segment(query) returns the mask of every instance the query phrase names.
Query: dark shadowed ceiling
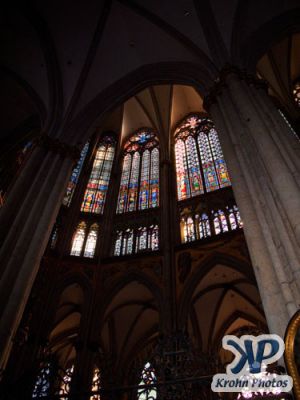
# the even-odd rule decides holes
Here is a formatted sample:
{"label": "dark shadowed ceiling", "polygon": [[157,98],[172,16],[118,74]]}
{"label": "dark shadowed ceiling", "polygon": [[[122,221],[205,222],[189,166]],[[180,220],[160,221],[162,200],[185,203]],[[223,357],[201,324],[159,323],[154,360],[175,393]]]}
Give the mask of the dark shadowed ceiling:
{"label": "dark shadowed ceiling", "polygon": [[[1,78],[2,88],[0,96],[1,112],[1,137],[6,139],[21,126],[28,130],[28,120],[40,125],[45,132],[57,135],[67,134],[75,143],[80,141],[81,131],[85,131],[94,123],[97,116],[120,105],[133,94],[141,93],[125,105],[129,115],[133,102],[138,102],[141,109],[153,97],[149,90],[141,91],[151,85],[164,83],[198,85],[197,90],[205,94],[217,76],[218,70],[228,63],[254,70],[257,61],[266,53],[265,57],[270,58],[269,48],[297,29],[300,12],[299,0],[274,0],[270,8],[270,1],[246,0],[194,0],[143,0],[79,1],[63,0],[59,1],[48,1],[10,2],[1,12]],[[274,85],[273,75],[268,76],[269,67],[263,69],[262,74]],[[167,121],[157,121],[154,111],[152,124],[164,125]],[[170,119],[179,117],[180,112],[176,106]],[[126,130],[134,126],[136,122],[126,121]],[[286,93],[278,93],[281,100],[286,101]],[[293,57],[292,50],[284,54]],[[293,61],[293,71],[299,71]]]}

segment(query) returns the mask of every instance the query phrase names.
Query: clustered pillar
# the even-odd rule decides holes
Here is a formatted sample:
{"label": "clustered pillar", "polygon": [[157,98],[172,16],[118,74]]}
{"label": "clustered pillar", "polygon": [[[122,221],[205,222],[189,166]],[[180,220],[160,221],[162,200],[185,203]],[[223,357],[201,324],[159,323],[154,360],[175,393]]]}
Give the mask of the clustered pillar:
{"label": "clustered pillar", "polygon": [[271,101],[262,82],[235,69],[227,69],[222,72],[220,80],[206,99],[206,105],[216,125],[226,160],[232,180],[234,193],[244,222],[244,231],[270,331],[283,336],[289,319],[300,306],[300,272],[299,263],[300,259],[299,246],[300,208],[299,167],[300,143]]}
{"label": "clustered pillar", "polygon": [[0,263],[1,267],[0,272],[0,368],[4,369],[7,361],[14,337],[25,307],[54,223],[59,209],[75,158],[78,157],[79,151],[47,136],[42,136],[9,195],[7,201],[3,207],[0,216],[1,236]]}

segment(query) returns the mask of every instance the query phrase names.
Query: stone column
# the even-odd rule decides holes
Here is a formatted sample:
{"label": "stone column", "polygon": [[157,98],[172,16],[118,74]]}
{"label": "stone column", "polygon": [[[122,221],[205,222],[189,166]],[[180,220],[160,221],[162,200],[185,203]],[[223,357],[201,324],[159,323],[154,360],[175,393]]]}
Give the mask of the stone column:
{"label": "stone column", "polygon": [[297,237],[299,230],[300,206],[300,194],[297,182],[297,161],[295,139],[292,133],[277,117],[281,117],[257,81],[246,76],[237,71],[227,70],[221,76],[221,80],[206,100],[207,107],[216,125],[232,181],[234,193],[243,218],[245,235],[257,280],[270,331],[283,335],[288,321],[299,306],[300,300],[300,278],[299,263],[300,259]]}
{"label": "stone column", "polygon": [[7,361],[14,337],[39,267],[40,262],[49,238],[50,233],[61,203],[74,161],[74,156],[78,157],[79,151],[48,137],[44,137],[34,151],[29,162],[8,197],[7,202],[2,209],[1,222],[5,221],[6,234],[0,250],[1,279],[0,284],[0,352],[0,368],[4,369]]}

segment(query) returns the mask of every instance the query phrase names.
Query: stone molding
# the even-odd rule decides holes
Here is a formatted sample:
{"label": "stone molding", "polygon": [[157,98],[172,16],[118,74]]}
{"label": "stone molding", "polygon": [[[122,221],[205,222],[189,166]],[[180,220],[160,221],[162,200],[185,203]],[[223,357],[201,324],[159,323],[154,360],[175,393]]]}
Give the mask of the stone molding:
{"label": "stone molding", "polygon": [[209,91],[208,95],[204,96],[203,106],[207,112],[212,104],[216,103],[217,96],[221,94],[224,88],[228,87],[226,80],[229,75],[233,74],[241,80],[245,81],[249,85],[253,86],[257,88],[260,88],[266,91],[268,90],[268,85],[266,81],[257,77],[256,75],[248,73],[248,72],[237,67],[232,65],[227,65],[220,70],[219,77],[216,79],[214,84]]}
{"label": "stone molding", "polygon": [[66,157],[70,158],[76,162],[79,160],[81,151],[80,150],[77,146],[72,146],[59,140],[60,139],[50,137],[50,136],[45,134],[41,134],[37,139],[37,145],[57,154],[58,154],[62,157]]}

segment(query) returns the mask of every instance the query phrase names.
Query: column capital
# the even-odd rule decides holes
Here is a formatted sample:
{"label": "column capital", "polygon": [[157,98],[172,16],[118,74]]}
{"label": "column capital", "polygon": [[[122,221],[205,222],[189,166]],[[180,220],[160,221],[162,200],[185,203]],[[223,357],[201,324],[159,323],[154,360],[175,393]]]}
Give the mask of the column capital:
{"label": "column capital", "polygon": [[245,81],[249,85],[266,90],[268,89],[268,85],[266,81],[257,77],[255,74],[248,73],[247,71],[238,67],[228,64],[220,70],[219,75],[216,79],[213,86],[210,89],[208,95],[204,97],[204,103],[203,101],[204,108],[208,111],[211,105],[215,103],[218,95],[222,93],[223,89],[228,86],[227,81],[227,77],[230,75],[235,75],[239,79]]}
{"label": "column capital", "polygon": [[56,138],[53,138],[46,134],[42,134],[38,137],[37,141],[37,145],[45,148],[48,150],[60,155],[61,156],[70,158],[76,162],[79,160],[80,156],[80,149],[76,146],[72,146]]}

